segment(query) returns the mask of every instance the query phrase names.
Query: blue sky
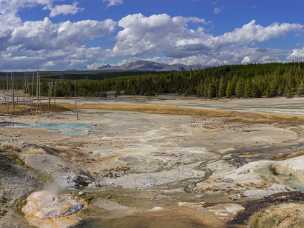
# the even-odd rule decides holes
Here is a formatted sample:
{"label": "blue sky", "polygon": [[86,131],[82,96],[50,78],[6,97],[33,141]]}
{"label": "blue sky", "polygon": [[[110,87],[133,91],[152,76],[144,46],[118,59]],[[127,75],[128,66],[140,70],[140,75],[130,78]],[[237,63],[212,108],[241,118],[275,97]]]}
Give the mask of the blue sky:
{"label": "blue sky", "polygon": [[304,57],[304,48],[303,31],[304,19],[302,11],[304,7],[304,2],[299,0],[266,0],[171,0],[31,0],[0,0],[0,20],[1,24],[0,33],[0,70],[65,69],[95,69],[104,64],[118,64],[139,59],[143,59],[169,63],[197,64],[207,66],[223,64],[233,64],[257,62],[289,61],[295,58]]}

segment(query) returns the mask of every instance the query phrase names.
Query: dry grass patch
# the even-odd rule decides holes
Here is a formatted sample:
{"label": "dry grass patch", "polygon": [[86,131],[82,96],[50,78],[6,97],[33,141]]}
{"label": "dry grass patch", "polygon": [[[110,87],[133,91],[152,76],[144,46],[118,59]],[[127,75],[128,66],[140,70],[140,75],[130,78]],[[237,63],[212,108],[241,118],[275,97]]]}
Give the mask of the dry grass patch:
{"label": "dry grass patch", "polygon": [[69,111],[71,110],[67,108],[60,105],[51,105],[51,109],[49,109],[49,105],[47,104],[40,104],[39,108],[38,109],[36,105],[15,105],[15,106],[14,110],[12,105],[7,106],[7,104],[0,104],[0,114],[19,115],[34,114],[38,112],[38,113],[45,112],[50,112],[48,111],[55,112],[62,112]]}
{"label": "dry grass patch", "polygon": [[[258,113],[244,112],[232,111],[209,109],[199,109],[179,107],[174,105],[168,105],[146,104],[82,104],[78,105],[79,110],[80,109],[103,110],[122,111],[140,112],[158,114],[179,115],[189,115],[193,116],[214,117],[224,117],[231,121],[251,123],[304,123],[304,117],[276,114],[268,114]],[[62,106],[68,109],[74,109],[74,104],[63,103]]]}

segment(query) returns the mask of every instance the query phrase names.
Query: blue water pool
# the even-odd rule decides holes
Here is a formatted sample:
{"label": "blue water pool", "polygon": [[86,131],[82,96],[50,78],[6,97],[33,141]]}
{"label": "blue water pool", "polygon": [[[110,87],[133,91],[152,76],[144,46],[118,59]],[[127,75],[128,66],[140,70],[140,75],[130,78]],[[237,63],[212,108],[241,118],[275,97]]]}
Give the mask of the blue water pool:
{"label": "blue water pool", "polygon": [[46,129],[51,132],[58,132],[63,134],[67,136],[77,136],[88,135],[90,132],[94,127],[93,125],[84,123],[50,123],[44,122],[31,124],[27,124],[14,122],[3,122],[2,126],[0,123],[1,128],[2,127],[11,128],[31,128],[42,129]]}
{"label": "blue water pool", "polygon": [[70,136],[75,136],[88,135],[90,131],[93,128],[92,125],[84,123],[37,123],[31,126],[34,128],[46,129],[53,132],[59,132],[65,135]]}

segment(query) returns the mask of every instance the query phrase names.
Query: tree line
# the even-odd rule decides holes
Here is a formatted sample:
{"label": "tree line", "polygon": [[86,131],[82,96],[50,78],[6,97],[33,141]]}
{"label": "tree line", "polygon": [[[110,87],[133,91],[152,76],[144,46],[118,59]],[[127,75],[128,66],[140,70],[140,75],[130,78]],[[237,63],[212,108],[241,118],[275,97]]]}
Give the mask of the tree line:
{"label": "tree line", "polygon": [[[270,97],[282,96],[291,97],[304,95],[304,63],[273,63],[269,64],[261,64],[243,65],[223,66],[194,71],[180,72],[164,72],[131,76],[122,76],[120,77],[91,80],[84,79],[72,80],[68,79],[56,80],[56,96],[83,96],[96,97],[105,96],[110,93],[118,96],[123,94],[126,95],[139,95],[152,96],[162,94],[175,94],[189,96],[196,96],[208,98],[215,98],[232,97],[247,98]],[[47,96],[49,93],[49,79],[42,79],[41,86],[41,94]]]}

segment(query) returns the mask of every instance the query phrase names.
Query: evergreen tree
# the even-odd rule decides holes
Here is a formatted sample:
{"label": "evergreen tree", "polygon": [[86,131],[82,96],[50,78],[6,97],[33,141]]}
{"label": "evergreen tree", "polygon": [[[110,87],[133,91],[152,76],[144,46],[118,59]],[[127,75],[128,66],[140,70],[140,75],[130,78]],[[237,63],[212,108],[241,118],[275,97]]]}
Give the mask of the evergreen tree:
{"label": "evergreen tree", "polygon": [[303,82],[298,86],[297,91],[297,95],[299,96],[303,96],[304,94],[304,82]]}
{"label": "evergreen tree", "polygon": [[212,98],[216,97],[216,88],[215,84],[210,84],[208,90],[208,98]]}
{"label": "evergreen tree", "polygon": [[252,84],[251,80],[246,80],[244,87],[244,97],[249,98],[249,97],[253,97],[253,91]]}
{"label": "evergreen tree", "polygon": [[240,97],[244,97],[244,83],[242,79],[241,79],[237,81],[236,88],[235,92],[237,97],[242,98]]}
{"label": "evergreen tree", "polygon": [[261,93],[258,87],[254,82],[252,85],[252,93],[251,97],[256,98],[260,98],[261,97]]}
{"label": "evergreen tree", "polygon": [[227,85],[226,92],[226,97],[227,97],[229,98],[233,96],[233,91],[232,82],[229,81]]}
{"label": "evergreen tree", "polygon": [[226,95],[226,86],[227,86],[225,81],[223,77],[222,76],[219,83],[219,87],[217,97],[222,98],[220,97],[225,97]]}

